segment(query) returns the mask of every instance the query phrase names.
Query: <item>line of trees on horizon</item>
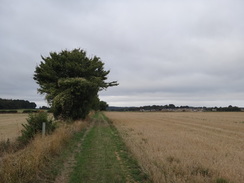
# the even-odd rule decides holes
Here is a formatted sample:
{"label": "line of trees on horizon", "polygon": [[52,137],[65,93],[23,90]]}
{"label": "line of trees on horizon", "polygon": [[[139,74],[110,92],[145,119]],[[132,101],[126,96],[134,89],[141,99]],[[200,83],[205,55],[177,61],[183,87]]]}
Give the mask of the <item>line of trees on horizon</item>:
{"label": "line of trees on horizon", "polygon": [[201,107],[183,106],[175,106],[174,104],[170,104],[168,105],[151,105],[136,107],[117,107],[111,106],[107,107],[107,110],[110,111],[158,111],[167,110],[171,111],[183,109],[195,110],[210,111],[214,111],[225,112],[231,111],[236,112],[241,111],[243,110],[239,107],[230,105],[227,107]]}
{"label": "line of trees on horizon", "polygon": [[4,99],[0,98],[0,109],[35,109],[37,105],[33,102],[29,102],[28,100],[10,99]]}

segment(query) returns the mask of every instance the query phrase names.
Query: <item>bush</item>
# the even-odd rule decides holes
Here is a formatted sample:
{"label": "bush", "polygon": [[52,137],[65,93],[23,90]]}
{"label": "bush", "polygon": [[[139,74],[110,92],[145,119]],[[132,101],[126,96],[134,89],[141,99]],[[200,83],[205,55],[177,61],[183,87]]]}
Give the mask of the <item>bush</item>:
{"label": "bush", "polygon": [[55,127],[56,129],[56,124],[54,123],[52,119],[48,119],[48,114],[45,112],[41,112],[39,113],[30,113],[28,118],[27,119],[27,124],[22,124],[23,128],[21,131],[21,135],[19,138],[19,139],[22,143],[27,144],[30,140],[34,138],[35,135],[42,132],[42,123],[45,122],[46,124],[46,133],[49,134],[54,131]]}

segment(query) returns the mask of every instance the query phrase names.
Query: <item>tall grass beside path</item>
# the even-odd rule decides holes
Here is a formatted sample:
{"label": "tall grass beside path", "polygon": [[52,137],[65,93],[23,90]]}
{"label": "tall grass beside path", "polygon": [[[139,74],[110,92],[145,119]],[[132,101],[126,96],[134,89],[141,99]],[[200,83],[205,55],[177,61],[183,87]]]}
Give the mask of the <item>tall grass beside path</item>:
{"label": "tall grass beside path", "polygon": [[45,174],[45,168],[47,164],[51,161],[53,157],[60,154],[64,147],[64,146],[75,133],[80,131],[86,127],[88,123],[82,122],[77,122],[70,125],[64,125],[55,130],[55,131],[52,135],[44,136],[46,137],[36,136],[30,143],[26,148],[15,153],[5,155],[1,160],[0,165],[0,183],[25,183],[32,182],[30,183],[39,182],[50,182]]}

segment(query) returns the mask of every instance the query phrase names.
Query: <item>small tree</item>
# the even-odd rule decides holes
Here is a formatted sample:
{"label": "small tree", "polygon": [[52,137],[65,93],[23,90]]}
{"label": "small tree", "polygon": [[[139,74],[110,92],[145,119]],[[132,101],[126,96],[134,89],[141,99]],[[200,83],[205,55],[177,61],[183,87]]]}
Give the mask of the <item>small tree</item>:
{"label": "small tree", "polygon": [[75,49],[71,51],[64,50],[59,53],[51,52],[49,57],[42,57],[43,60],[40,65],[36,67],[34,78],[40,87],[38,90],[41,94],[46,94],[46,98],[48,102],[52,107],[55,117],[61,117],[65,119],[71,118],[72,119],[84,119],[95,104],[93,103],[97,101],[98,95],[98,91],[105,89],[109,87],[118,85],[117,81],[109,82],[105,82],[110,71],[104,71],[104,63],[99,59],[101,58],[95,56],[91,58],[86,57],[86,52],[80,49]]}
{"label": "small tree", "polygon": [[30,140],[34,138],[35,135],[42,132],[42,123],[45,122],[46,124],[46,133],[50,133],[53,132],[56,126],[52,119],[48,119],[48,114],[45,112],[41,112],[37,113],[30,113],[27,119],[27,123],[26,124],[22,124],[23,128],[21,131],[21,135],[19,138],[20,141],[25,144],[29,142]]}

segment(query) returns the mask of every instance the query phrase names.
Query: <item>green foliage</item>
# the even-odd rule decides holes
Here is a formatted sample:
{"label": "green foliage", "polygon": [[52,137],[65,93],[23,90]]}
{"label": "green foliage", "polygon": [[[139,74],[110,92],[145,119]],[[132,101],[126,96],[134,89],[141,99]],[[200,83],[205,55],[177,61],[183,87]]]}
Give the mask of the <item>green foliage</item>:
{"label": "green foliage", "polygon": [[20,100],[4,99],[0,98],[0,109],[35,109],[36,105],[35,103],[24,100]]}
{"label": "green foliage", "polygon": [[36,68],[34,76],[34,80],[38,83],[40,87],[38,90],[41,94],[46,94],[46,98],[48,102],[52,107],[55,117],[61,117],[65,119],[76,119],[85,118],[91,109],[95,107],[97,102],[98,94],[97,96],[98,91],[102,90],[108,87],[118,85],[117,81],[109,82],[105,82],[110,71],[104,71],[104,64],[99,57],[88,58],[85,51],[79,49],[75,49],[71,51],[64,50],[59,53],[53,52],[52,54],[51,52],[49,57],[42,57],[43,60],[40,65]]}
{"label": "green foliage", "polygon": [[54,116],[57,117],[59,116],[66,119],[70,118],[74,119],[85,118],[88,114],[91,108],[93,99],[96,95],[98,91],[98,88],[96,84],[86,80],[87,79],[81,78],[68,78],[66,79],[61,79],[58,83],[60,87],[60,93],[54,97],[53,102],[53,108]]}
{"label": "green foliage", "polygon": [[106,111],[106,110],[108,106],[108,104],[104,101],[100,101],[99,106],[100,111]]}
{"label": "green foliage", "polygon": [[97,97],[95,98],[94,99],[92,109],[96,111],[106,111],[106,110],[108,106],[108,104],[104,101],[99,101],[101,100]]}
{"label": "green foliage", "polygon": [[30,140],[34,138],[34,137],[37,133],[41,133],[42,131],[42,123],[45,122],[46,124],[46,133],[49,134],[55,130],[56,125],[53,121],[52,119],[48,119],[48,114],[46,112],[42,112],[38,113],[30,113],[27,119],[27,123],[26,124],[22,124],[23,128],[21,131],[21,135],[18,140],[25,144],[29,142]]}

